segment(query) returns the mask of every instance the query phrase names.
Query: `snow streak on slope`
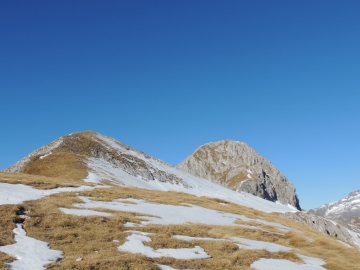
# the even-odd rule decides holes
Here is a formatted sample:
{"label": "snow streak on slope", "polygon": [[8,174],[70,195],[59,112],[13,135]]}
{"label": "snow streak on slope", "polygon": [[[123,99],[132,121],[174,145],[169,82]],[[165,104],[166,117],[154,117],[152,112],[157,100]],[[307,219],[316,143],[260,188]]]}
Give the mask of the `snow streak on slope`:
{"label": "snow streak on slope", "polygon": [[242,249],[260,250],[264,249],[270,252],[279,252],[284,251],[282,252],[287,252],[291,250],[291,248],[281,245],[267,242],[261,241],[252,240],[244,238],[234,237],[229,238],[235,242],[239,242],[242,243],[237,245]]}
{"label": "snow streak on slope", "polygon": [[251,268],[252,267],[257,270],[278,270],[282,269],[291,270],[324,270],[326,269],[321,266],[322,265],[326,263],[321,259],[304,256],[298,255],[299,257],[305,261],[305,264],[298,264],[287,260],[281,259],[267,259],[263,258],[251,264]]}
{"label": "snow streak on slope", "polygon": [[233,242],[238,243],[239,248],[244,249],[256,250],[260,250],[264,249],[270,252],[282,252],[280,251],[287,252],[293,249],[282,245],[256,240],[252,240],[244,238],[235,237],[231,237],[228,239],[211,238],[201,237],[194,237],[179,235],[175,235],[171,238],[186,240],[187,241],[201,240],[199,241],[229,241]]}
{"label": "snow streak on slope", "polygon": [[84,186],[76,187],[66,187],[58,188],[47,190],[39,190],[32,187],[20,184],[16,184],[0,183],[0,205],[7,204],[19,204],[29,200],[37,200],[44,197],[54,194],[62,192],[72,192],[88,190],[93,189],[93,187]]}

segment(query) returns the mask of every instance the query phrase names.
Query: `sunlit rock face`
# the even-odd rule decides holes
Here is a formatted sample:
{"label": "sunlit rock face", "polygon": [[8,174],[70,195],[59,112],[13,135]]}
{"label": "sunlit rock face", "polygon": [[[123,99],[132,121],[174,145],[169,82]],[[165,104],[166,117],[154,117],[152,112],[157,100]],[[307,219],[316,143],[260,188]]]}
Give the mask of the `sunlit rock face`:
{"label": "sunlit rock face", "polygon": [[246,143],[228,140],[224,140],[218,142],[205,144],[197,149],[183,161],[177,165],[177,168],[184,171],[199,177],[204,178],[232,189],[236,191],[243,191],[271,201],[278,201],[285,204],[289,204],[300,210],[299,200],[294,187],[280,171],[268,160],[259,154]]}

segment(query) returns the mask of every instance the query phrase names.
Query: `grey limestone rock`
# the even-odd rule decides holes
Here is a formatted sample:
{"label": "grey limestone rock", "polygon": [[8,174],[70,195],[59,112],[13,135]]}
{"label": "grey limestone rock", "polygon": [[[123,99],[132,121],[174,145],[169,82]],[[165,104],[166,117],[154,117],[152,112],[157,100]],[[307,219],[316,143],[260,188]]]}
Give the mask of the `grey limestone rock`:
{"label": "grey limestone rock", "polygon": [[279,215],[283,217],[297,222],[308,226],[327,235],[333,236],[343,241],[350,243],[360,249],[360,229],[355,227],[349,226],[340,222],[336,222],[325,218],[310,212],[303,211],[301,212],[295,212],[297,213],[288,212]]}
{"label": "grey limestone rock", "polygon": [[204,178],[237,191],[243,191],[271,201],[278,201],[284,204],[289,204],[300,210],[299,200],[294,187],[280,171],[266,159],[250,147],[246,143],[228,140],[224,140],[218,142],[205,144],[197,149],[176,167],[181,170],[199,177]]}

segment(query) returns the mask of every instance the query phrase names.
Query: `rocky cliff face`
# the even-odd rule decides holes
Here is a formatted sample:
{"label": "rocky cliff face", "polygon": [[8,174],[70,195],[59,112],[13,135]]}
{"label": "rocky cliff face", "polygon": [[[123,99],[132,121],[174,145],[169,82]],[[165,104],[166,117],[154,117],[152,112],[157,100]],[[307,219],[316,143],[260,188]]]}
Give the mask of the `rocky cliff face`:
{"label": "rocky cliff face", "polygon": [[336,222],[332,220],[327,219],[318,215],[308,212],[301,212],[293,213],[287,212],[289,213],[284,213],[279,215],[286,218],[308,226],[316,230],[328,235],[333,236],[341,240],[352,244],[358,248],[360,248],[360,228],[355,226],[351,226],[351,224],[344,224],[340,222]]}
{"label": "rocky cliff face", "polygon": [[311,210],[309,211],[319,215],[320,215],[329,219],[338,220],[347,223],[351,222],[354,219],[353,223],[357,223],[356,220],[357,217],[360,218],[360,190],[356,190],[358,191],[351,192],[348,196],[344,198],[339,201],[327,204]]}
{"label": "rocky cliff face", "polygon": [[257,153],[245,143],[227,140],[206,144],[200,147],[176,167],[181,170],[222,185],[237,191],[243,191],[271,201],[279,201],[285,204],[289,204],[300,210],[299,200],[294,187],[281,172],[266,159]]}

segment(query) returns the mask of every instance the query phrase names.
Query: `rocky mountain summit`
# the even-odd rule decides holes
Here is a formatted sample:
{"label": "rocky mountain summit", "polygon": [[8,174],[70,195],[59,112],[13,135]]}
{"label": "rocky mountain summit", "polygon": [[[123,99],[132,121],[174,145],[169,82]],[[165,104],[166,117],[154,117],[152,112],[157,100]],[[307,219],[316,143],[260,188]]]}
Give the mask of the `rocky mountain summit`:
{"label": "rocky mountain summit", "polygon": [[205,144],[197,149],[176,167],[183,171],[225,186],[239,192],[241,191],[249,193],[271,201],[279,201],[285,204],[289,204],[300,210],[299,200],[294,187],[280,171],[268,160],[259,154],[246,143],[228,140]]}
{"label": "rocky mountain summit", "polygon": [[339,220],[346,223],[359,223],[357,221],[360,217],[360,190],[352,192],[346,197],[338,201],[323,205],[317,208],[310,210],[310,212],[314,213],[321,216],[334,220]]}

